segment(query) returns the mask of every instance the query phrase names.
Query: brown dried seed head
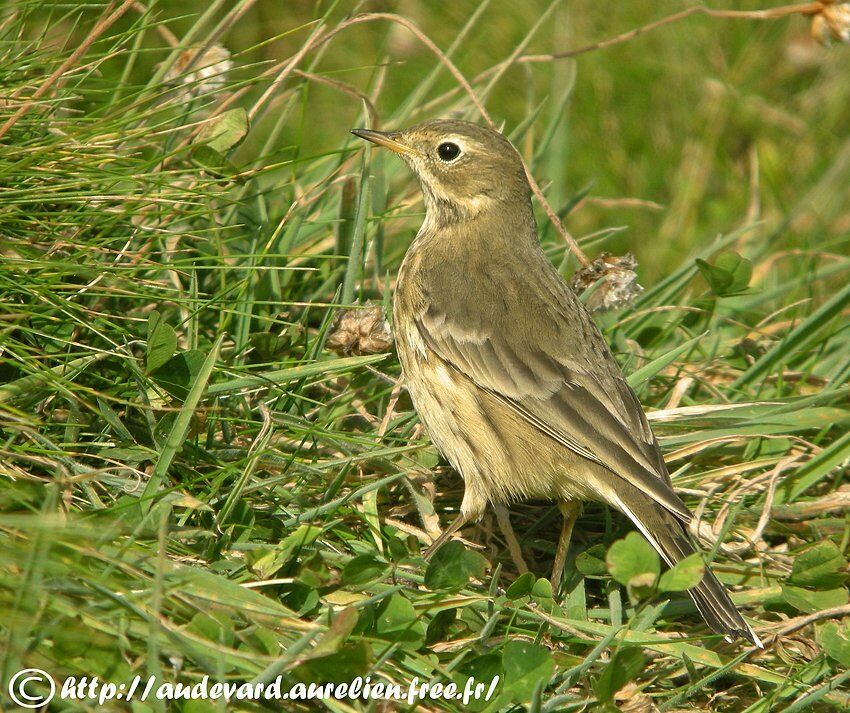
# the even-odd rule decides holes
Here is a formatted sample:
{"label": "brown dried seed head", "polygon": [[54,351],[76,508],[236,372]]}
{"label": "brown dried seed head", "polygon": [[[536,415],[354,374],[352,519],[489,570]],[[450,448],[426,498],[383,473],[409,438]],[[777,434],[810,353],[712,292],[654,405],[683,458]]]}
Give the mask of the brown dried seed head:
{"label": "brown dried seed head", "polygon": [[583,267],[574,274],[570,282],[571,289],[579,296],[594,285],[597,285],[586,301],[586,306],[591,312],[612,310],[631,306],[643,289],[637,282],[637,275],[635,271],[637,264],[635,257],[629,253],[622,256],[614,256],[609,253],[602,253],[588,265]]}
{"label": "brown dried seed head", "polygon": [[367,355],[385,352],[393,345],[393,338],[390,326],[385,316],[381,305],[371,305],[366,307],[338,311],[334,317],[326,344],[327,348],[341,355]]}
{"label": "brown dried seed head", "polygon": [[816,14],[812,17],[811,28],[811,34],[814,39],[823,45],[828,46],[832,40],[846,44],[850,43],[850,2],[832,2],[827,4]]}

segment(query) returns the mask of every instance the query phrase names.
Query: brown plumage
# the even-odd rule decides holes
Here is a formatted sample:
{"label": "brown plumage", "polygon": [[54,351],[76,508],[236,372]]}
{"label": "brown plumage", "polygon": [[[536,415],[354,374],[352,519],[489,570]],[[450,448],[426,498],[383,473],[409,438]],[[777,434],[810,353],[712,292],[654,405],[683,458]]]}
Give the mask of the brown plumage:
{"label": "brown plumage", "polygon": [[[426,217],[401,266],[394,298],[394,335],[411,398],[434,443],[465,480],[465,491],[461,507],[462,522],[479,519],[488,503],[505,503],[526,498],[548,498],[563,505],[588,500],[605,502],[627,515],[670,566],[696,550],[685,529],[693,516],[673,490],[665,463],[638,399],[628,385],[594,321],[546,257],[538,242],[530,191],[520,156],[506,138],[496,132],[464,121],[439,120],[391,133],[357,130],[354,134],[398,152],[418,176],[425,197]],[[728,638],[738,636],[761,645],[731,601],[723,586],[707,568],[702,581],[689,592],[709,627]]]}

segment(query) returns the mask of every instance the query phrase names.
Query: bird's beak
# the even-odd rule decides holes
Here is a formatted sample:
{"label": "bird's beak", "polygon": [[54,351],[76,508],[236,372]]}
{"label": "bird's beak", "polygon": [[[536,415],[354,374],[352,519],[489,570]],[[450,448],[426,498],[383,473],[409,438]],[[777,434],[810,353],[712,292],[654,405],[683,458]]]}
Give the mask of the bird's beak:
{"label": "bird's beak", "polygon": [[367,129],[355,129],[350,132],[360,138],[367,140],[380,146],[385,147],[396,153],[403,155],[417,155],[418,151],[397,139],[400,135],[396,132],[384,132]]}

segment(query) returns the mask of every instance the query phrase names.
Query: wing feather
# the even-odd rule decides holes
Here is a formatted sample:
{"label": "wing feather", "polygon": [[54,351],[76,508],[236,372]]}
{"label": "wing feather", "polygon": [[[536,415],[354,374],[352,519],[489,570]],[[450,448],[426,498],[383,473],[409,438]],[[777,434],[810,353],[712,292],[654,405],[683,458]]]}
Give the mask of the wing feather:
{"label": "wing feather", "polygon": [[625,380],[591,317],[544,257],[543,277],[533,277],[533,270],[513,278],[509,289],[522,290],[521,315],[510,313],[517,300],[505,299],[504,290],[495,290],[495,283],[477,290],[477,300],[467,293],[463,278],[444,268],[439,273],[449,281],[427,288],[413,319],[424,342],[437,357],[501,401],[537,429],[569,449],[632,483],[678,517],[688,522],[692,515],[673,491],[663,459],[639,401]]}

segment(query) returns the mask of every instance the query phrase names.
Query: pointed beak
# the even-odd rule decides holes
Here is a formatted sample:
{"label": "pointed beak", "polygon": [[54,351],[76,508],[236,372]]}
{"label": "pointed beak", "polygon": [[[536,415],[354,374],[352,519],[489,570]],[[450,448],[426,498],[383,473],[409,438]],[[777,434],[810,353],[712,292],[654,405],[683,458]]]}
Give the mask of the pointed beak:
{"label": "pointed beak", "polygon": [[350,132],[358,137],[369,141],[379,146],[387,148],[396,153],[403,155],[418,155],[417,151],[399,140],[400,133],[394,132],[384,132],[367,129],[355,129]]}

